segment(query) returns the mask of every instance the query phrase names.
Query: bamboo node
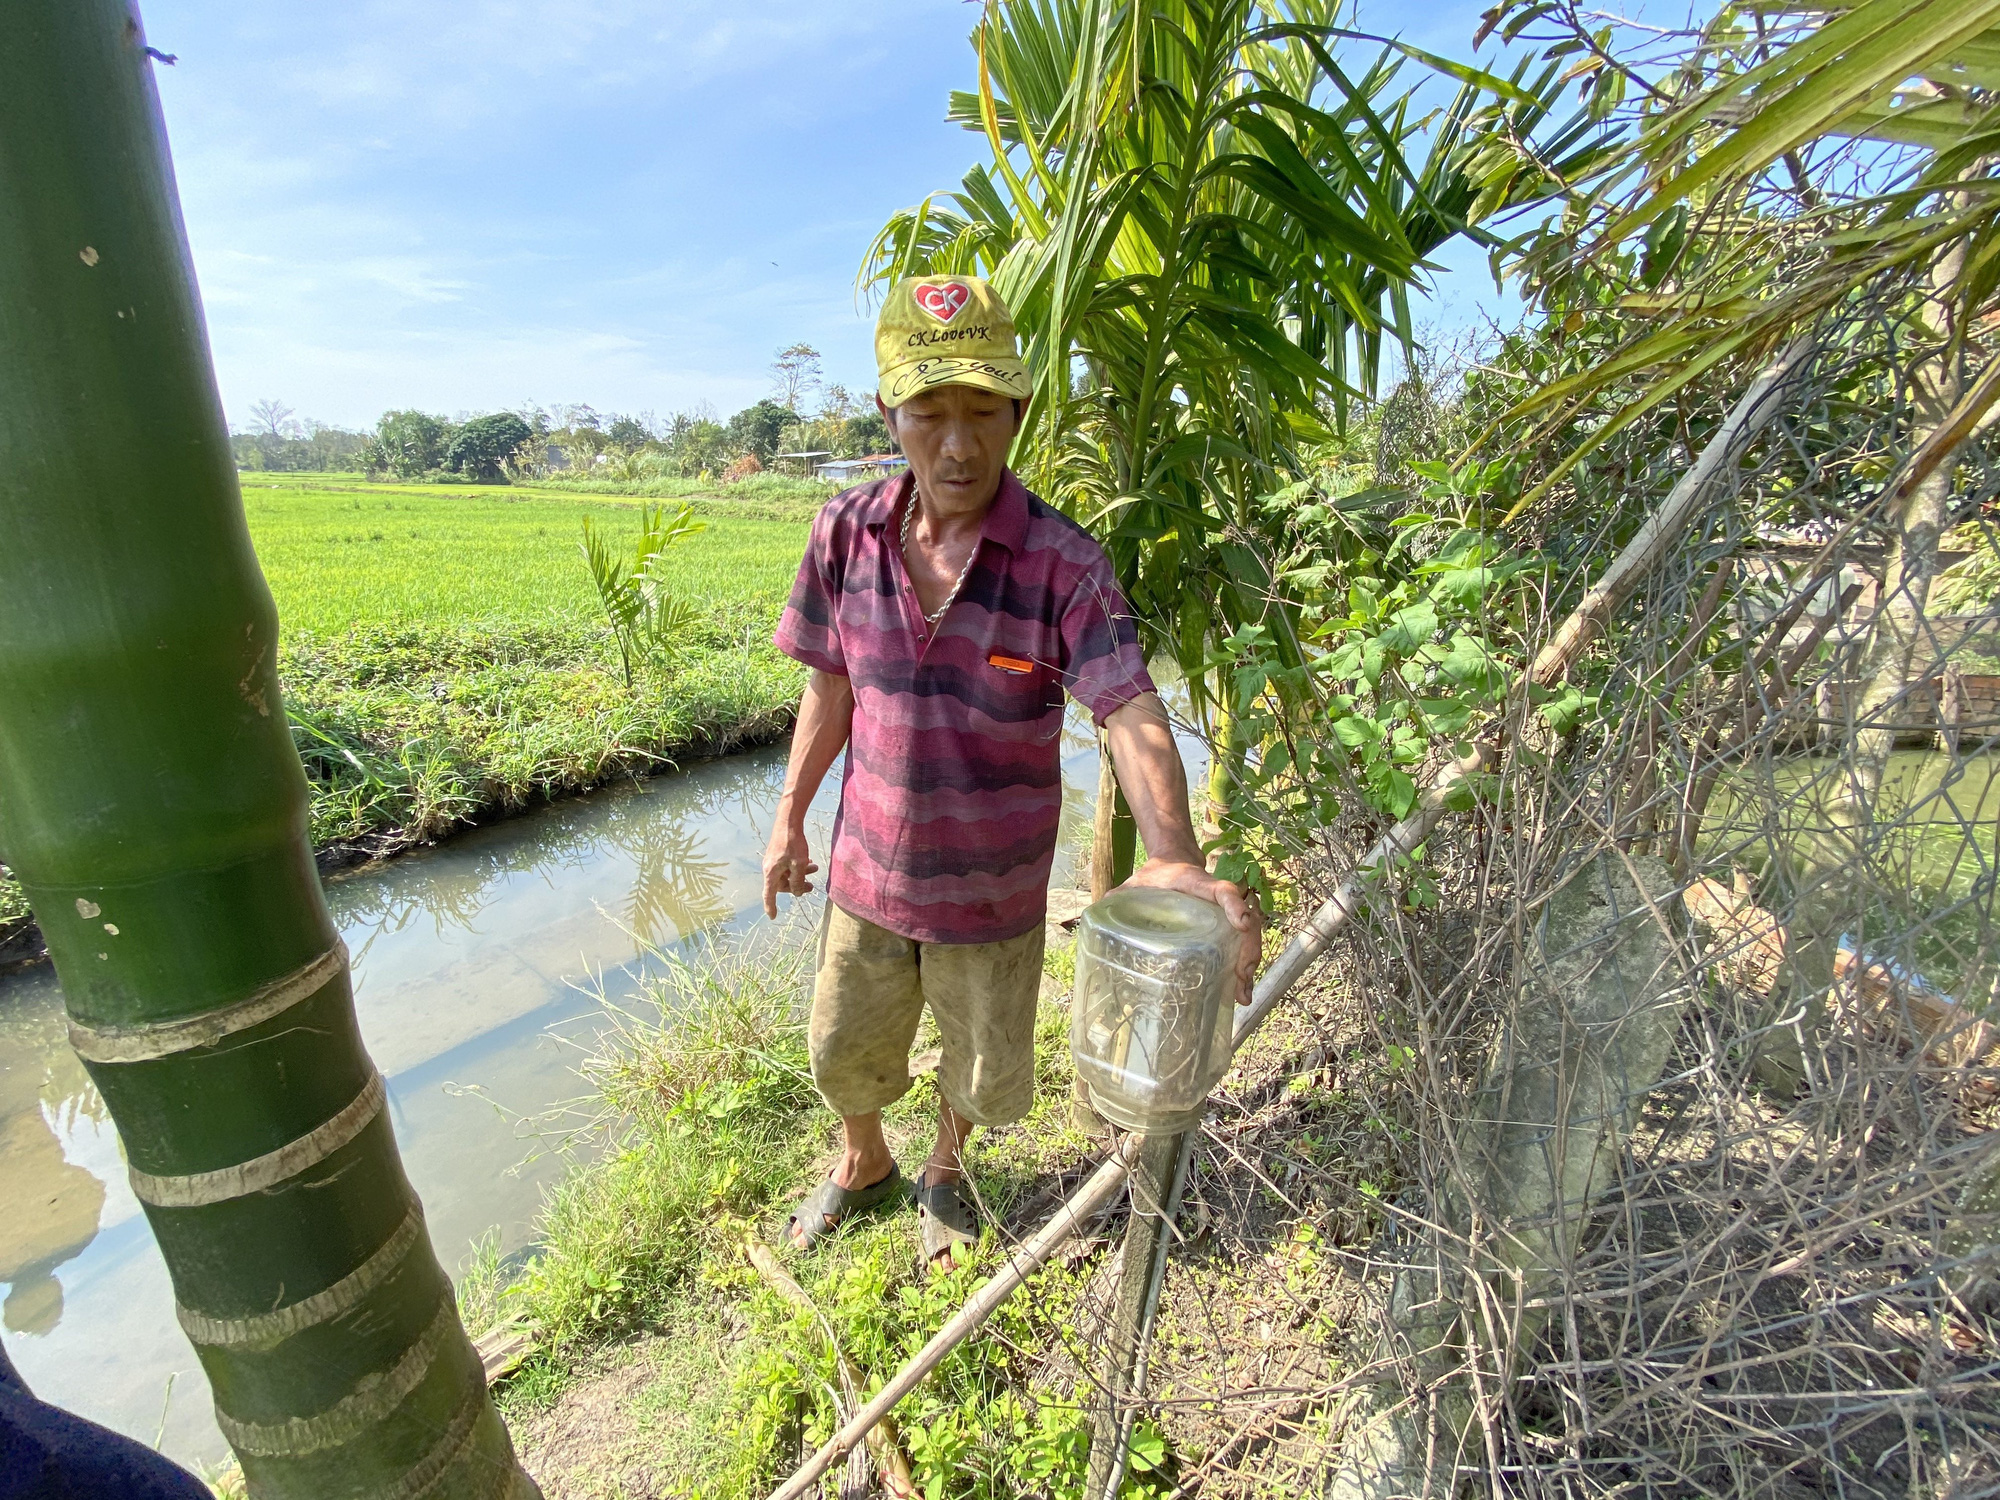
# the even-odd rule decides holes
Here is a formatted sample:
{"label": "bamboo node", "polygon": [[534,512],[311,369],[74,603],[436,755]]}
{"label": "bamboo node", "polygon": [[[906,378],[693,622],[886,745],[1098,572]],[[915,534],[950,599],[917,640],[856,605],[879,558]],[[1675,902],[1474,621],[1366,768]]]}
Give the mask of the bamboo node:
{"label": "bamboo node", "polygon": [[385,1084],[378,1071],[371,1069],[369,1080],[351,1103],[311,1132],[275,1150],[241,1164],[205,1172],[180,1175],[155,1175],[133,1167],[127,1170],[135,1195],[150,1206],[179,1208],[202,1207],[267,1190],[294,1178],[355,1139],[380,1114],[386,1099]]}
{"label": "bamboo node", "polygon": [[[217,1424],[237,1453],[263,1457],[300,1457],[347,1443],[390,1416],[424,1380],[442,1349],[455,1337],[463,1339],[454,1302],[447,1295],[427,1327],[388,1371],[363,1375],[348,1395],[315,1416],[265,1424],[241,1421],[216,1407]],[[484,1383],[480,1381],[477,1399],[466,1404],[475,1407],[484,1403]]]}
{"label": "bamboo node", "polygon": [[87,1062],[118,1064],[156,1060],[217,1043],[228,1036],[262,1023],[316,994],[349,966],[345,943],[336,940],[335,945],[296,970],[256,990],[242,999],[192,1017],[142,1025],[93,1027],[71,1020],[68,1027],[72,1048]]}
{"label": "bamboo node", "polygon": [[420,1205],[413,1202],[408,1214],[383,1244],[350,1274],[317,1293],[269,1313],[243,1318],[215,1318],[176,1304],[176,1316],[190,1342],[207,1347],[269,1348],[303,1331],[330,1321],[349,1311],[390,1278],[422,1238],[425,1223]]}

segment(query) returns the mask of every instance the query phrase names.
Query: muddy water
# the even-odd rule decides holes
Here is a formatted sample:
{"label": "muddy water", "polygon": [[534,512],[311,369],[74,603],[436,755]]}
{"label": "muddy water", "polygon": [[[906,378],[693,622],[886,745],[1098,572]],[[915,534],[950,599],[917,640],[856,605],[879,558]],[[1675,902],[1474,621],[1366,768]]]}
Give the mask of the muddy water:
{"label": "muddy water", "polygon": [[[784,751],[776,747],[567,802],[329,882],[328,898],[353,959],[362,1032],[387,1082],[396,1132],[442,1260],[458,1266],[480,1236],[497,1229],[503,1253],[527,1246],[544,1191],[570,1164],[549,1150],[553,1115],[582,1092],[574,1068],[604,1021],[597,991],[621,999],[652,948],[761,923],[759,862],[782,779]],[[47,966],[0,980],[0,1282],[8,1287],[0,1313],[7,1350],[38,1394],[194,1463],[226,1458],[200,1367],[174,1320],[167,1272],[127,1183],[117,1135],[64,1037],[60,990]],[[1094,749],[1073,718],[1064,742],[1065,832],[1056,881],[1067,884],[1079,838],[1087,839],[1098,771]],[[831,776],[811,814],[814,849],[823,852],[838,791]],[[1191,774],[1200,774],[1199,747],[1188,743]]]}

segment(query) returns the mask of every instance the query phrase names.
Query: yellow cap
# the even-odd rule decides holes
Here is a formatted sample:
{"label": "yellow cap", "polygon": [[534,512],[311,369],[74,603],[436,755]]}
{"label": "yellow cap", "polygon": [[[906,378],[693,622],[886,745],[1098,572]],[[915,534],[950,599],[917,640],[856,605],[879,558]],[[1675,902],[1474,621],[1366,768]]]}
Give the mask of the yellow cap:
{"label": "yellow cap", "polygon": [[893,287],[879,315],[876,336],[880,396],[885,405],[895,408],[923,390],[950,384],[972,385],[1024,400],[1031,395],[1031,379],[1017,348],[1015,325],[1006,306],[984,279],[968,276],[910,278]]}

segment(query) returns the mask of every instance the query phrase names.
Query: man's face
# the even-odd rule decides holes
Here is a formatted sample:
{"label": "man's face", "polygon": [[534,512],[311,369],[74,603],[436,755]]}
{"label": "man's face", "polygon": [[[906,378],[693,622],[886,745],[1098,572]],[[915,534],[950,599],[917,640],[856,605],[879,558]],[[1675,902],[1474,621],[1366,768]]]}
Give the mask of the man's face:
{"label": "man's face", "polygon": [[928,505],[948,516],[979,511],[996,496],[1010,445],[1018,429],[1015,402],[1009,397],[974,386],[944,385],[919,393],[894,409],[883,408],[884,416],[906,455]]}

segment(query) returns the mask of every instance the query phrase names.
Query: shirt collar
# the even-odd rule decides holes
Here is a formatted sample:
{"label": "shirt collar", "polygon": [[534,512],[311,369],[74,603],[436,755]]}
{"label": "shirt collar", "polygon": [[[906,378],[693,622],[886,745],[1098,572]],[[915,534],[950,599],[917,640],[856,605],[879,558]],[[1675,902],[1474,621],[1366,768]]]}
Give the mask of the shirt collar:
{"label": "shirt collar", "polygon": [[[999,489],[983,523],[981,538],[1001,545],[1011,553],[1019,553],[1026,544],[1029,521],[1028,491],[1009,466],[1004,469]],[[907,470],[884,486],[865,524],[868,529],[878,531],[886,527],[914,485],[913,475]]]}

